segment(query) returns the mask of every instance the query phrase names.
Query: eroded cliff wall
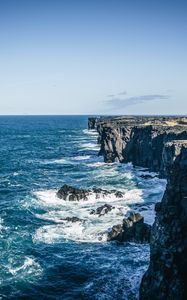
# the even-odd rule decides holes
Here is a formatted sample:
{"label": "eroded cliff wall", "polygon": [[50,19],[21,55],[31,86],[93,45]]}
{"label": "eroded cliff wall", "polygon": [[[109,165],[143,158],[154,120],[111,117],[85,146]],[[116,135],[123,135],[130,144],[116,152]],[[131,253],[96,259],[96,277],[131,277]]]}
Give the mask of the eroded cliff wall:
{"label": "eroded cliff wall", "polygon": [[175,299],[180,300],[187,299],[187,143],[183,141],[174,141],[166,144],[165,155],[165,161],[168,156],[168,162],[174,161],[170,166],[168,173],[168,181],[165,193],[162,202],[156,204],[156,218],[151,231],[150,256],[150,263],[149,268],[143,277],[140,289],[140,299],[143,300],[156,299],[154,300]]}
{"label": "eroded cliff wall", "polygon": [[143,277],[140,289],[140,300],[164,300],[187,299],[187,125],[186,118],[181,118],[163,117],[157,118],[137,117],[127,118],[123,117],[97,121],[97,127],[99,134],[99,142],[101,146],[99,155],[103,155],[105,162],[112,162],[116,161],[123,162],[131,162],[135,165],[148,168],[153,171],[159,172],[161,176],[167,178],[167,187],[163,198],[161,202],[156,204],[156,218],[151,231],[150,254],[150,265],[147,271]]}

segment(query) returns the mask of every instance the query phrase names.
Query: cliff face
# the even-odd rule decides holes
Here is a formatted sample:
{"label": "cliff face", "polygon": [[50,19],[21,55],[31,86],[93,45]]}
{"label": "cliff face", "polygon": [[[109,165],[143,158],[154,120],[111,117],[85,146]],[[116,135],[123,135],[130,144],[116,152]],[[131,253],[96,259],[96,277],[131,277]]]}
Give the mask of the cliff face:
{"label": "cliff face", "polygon": [[173,142],[167,144],[165,151],[165,160],[168,156],[168,162],[174,161],[168,173],[168,182],[162,202],[156,204],[156,218],[152,228],[151,237],[150,265],[148,270],[143,277],[140,289],[140,300],[159,299],[179,299],[177,300],[187,299],[187,143],[179,142]]}
{"label": "cliff face", "polygon": [[119,119],[103,120],[97,123],[97,129],[100,136],[99,140],[101,147],[99,154],[104,156],[104,162],[111,162],[117,161],[124,162],[131,162],[136,165],[148,168],[153,171],[159,172],[161,176],[167,178],[167,185],[165,193],[161,202],[156,204],[156,218],[151,231],[150,254],[150,265],[147,271],[143,277],[140,289],[140,300],[164,300],[187,299],[187,130],[185,118],[169,118],[163,117],[154,119],[143,117],[129,119],[124,118],[120,121]]}
{"label": "cliff face", "polygon": [[101,146],[99,154],[103,156],[105,162],[112,162],[116,161],[123,162],[131,162],[135,165],[143,167],[148,168],[152,171],[159,172],[164,176],[166,176],[165,172],[166,170],[165,165],[163,162],[163,153],[165,144],[170,141],[175,140],[182,140],[187,139],[187,132],[185,127],[181,126],[171,126],[173,127],[163,126],[147,125],[141,124],[137,126],[134,124],[119,124],[107,122],[108,123],[98,123],[97,128],[100,136],[99,139]]}

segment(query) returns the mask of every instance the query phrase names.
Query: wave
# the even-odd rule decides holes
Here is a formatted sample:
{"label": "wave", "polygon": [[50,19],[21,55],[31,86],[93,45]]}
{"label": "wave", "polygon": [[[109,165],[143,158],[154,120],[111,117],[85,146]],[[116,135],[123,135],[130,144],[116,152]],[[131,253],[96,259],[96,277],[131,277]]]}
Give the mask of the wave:
{"label": "wave", "polygon": [[96,162],[92,163],[89,163],[89,166],[92,167],[99,167],[106,166],[106,163],[104,162]]}
{"label": "wave", "polygon": [[[99,200],[94,192],[88,198],[88,200],[74,201],[65,201],[57,198],[55,190],[42,191],[35,194],[42,205],[50,206],[50,211],[42,214],[35,214],[36,217],[44,220],[56,223],[55,225],[53,224],[43,226],[36,230],[35,234],[33,236],[33,241],[37,243],[39,242],[48,243],[57,243],[66,240],[70,240],[80,242],[87,242],[91,243],[106,242],[108,230],[114,225],[119,224],[130,209],[129,204],[138,203],[143,203],[142,195],[142,191],[138,189],[132,190],[124,190],[124,198],[118,198],[113,192],[109,195],[101,194]],[[113,209],[100,217],[96,214],[91,213],[91,211],[106,203],[112,203]],[[72,217],[76,217],[78,221],[72,222],[71,220]],[[59,209],[56,209],[57,205]]]}
{"label": "wave", "polygon": [[49,205],[66,205],[67,207],[68,203],[72,206],[72,203],[77,206],[77,205],[82,204],[88,203],[94,204],[92,203],[109,202],[124,201],[130,203],[143,202],[142,197],[143,193],[141,189],[132,189],[130,190],[124,189],[120,191],[123,193],[123,197],[119,197],[116,193],[111,191],[111,193],[109,194],[105,194],[105,192],[101,192],[98,198],[98,193],[90,192],[91,193],[87,196],[87,200],[72,201],[60,199],[56,196],[57,190],[47,190],[34,192],[34,194],[37,198],[40,201],[44,204]]}
{"label": "wave", "polygon": [[85,134],[97,136],[98,134],[99,133],[95,130],[92,130],[84,129],[83,132]]}
{"label": "wave", "polygon": [[4,227],[3,222],[4,224],[4,220],[0,217],[0,235],[3,231]]}
{"label": "wave", "polygon": [[85,155],[81,156],[76,156],[71,159],[77,161],[83,160],[87,160],[91,158],[91,156],[89,155]]}
{"label": "wave", "polygon": [[69,160],[64,158],[60,158],[58,159],[44,160],[40,161],[41,164],[47,164],[45,165],[52,164],[71,164],[73,163]]}
{"label": "wave", "polygon": [[42,164],[73,164],[77,162],[75,161],[88,160],[92,157],[89,155],[77,155],[79,156],[71,157],[64,158],[54,159],[41,161]]}
{"label": "wave", "polygon": [[100,150],[100,146],[98,144],[94,143],[82,143],[80,146],[80,148],[83,148],[78,151],[81,151],[86,150],[90,150],[99,151]]}
{"label": "wave", "polygon": [[36,275],[40,275],[42,273],[42,269],[38,262],[36,262],[34,258],[30,257],[25,257],[23,264],[17,267],[8,266],[8,270],[12,275],[16,275],[20,273],[25,273],[29,275],[33,275],[32,274],[36,276]]}

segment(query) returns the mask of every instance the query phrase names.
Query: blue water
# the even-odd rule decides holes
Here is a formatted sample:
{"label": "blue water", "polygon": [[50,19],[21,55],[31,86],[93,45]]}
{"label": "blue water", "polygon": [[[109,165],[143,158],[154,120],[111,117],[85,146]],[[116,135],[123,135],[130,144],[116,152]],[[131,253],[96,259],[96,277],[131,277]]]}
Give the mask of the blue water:
{"label": "blue water", "polygon": [[[147,222],[151,223],[154,218],[153,203],[161,199],[165,186],[165,181],[157,178],[145,180],[140,175],[147,172],[143,169],[133,168],[131,164],[104,164],[102,157],[98,157],[97,133],[87,131],[87,116],[5,116],[0,118],[0,299],[91,299],[104,300],[137,299],[140,280],[148,265],[149,255],[149,245],[143,245],[110,243],[106,241],[107,230],[115,224],[121,223],[122,219],[136,203],[144,207],[143,213]],[[78,187],[99,187],[107,189],[116,189],[124,192],[124,199],[118,199],[113,195],[106,198],[95,199],[95,194],[87,201],[76,202],[59,200],[56,196],[56,191],[65,183]],[[91,210],[105,203],[111,203],[116,208],[106,216],[100,217],[90,214]],[[63,218],[68,216],[76,216],[84,220],[84,222],[64,222]]]}

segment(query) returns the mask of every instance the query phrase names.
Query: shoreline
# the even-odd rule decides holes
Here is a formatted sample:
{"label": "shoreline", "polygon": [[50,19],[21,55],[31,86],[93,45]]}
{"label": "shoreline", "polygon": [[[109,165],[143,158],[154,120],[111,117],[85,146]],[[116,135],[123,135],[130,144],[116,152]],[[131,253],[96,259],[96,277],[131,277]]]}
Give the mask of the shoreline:
{"label": "shoreline", "polygon": [[[153,118],[147,117],[135,117],[129,118],[123,117],[119,118],[114,117],[106,118],[102,117],[100,118],[90,118],[88,121],[88,128],[97,130],[99,134],[98,142],[100,145],[100,150],[99,155],[103,156],[105,162],[111,162],[118,161],[122,163],[131,161],[135,165],[146,167],[150,170],[159,172],[160,176],[167,179],[167,186],[162,201],[155,206],[156,216],[151,232],[151,242],[150,265],[143,277],[140,288],[140,300],[157,299],[184,299],[187,294],[185,270],[187,266],[186,249],[187,235],[186,236],[187,219],[187,204],[186,206],[187,192],[186,186],[187,180],[187,126],[187,117],[168,117]],[[175,236],[178,231],[178,237]]]}

